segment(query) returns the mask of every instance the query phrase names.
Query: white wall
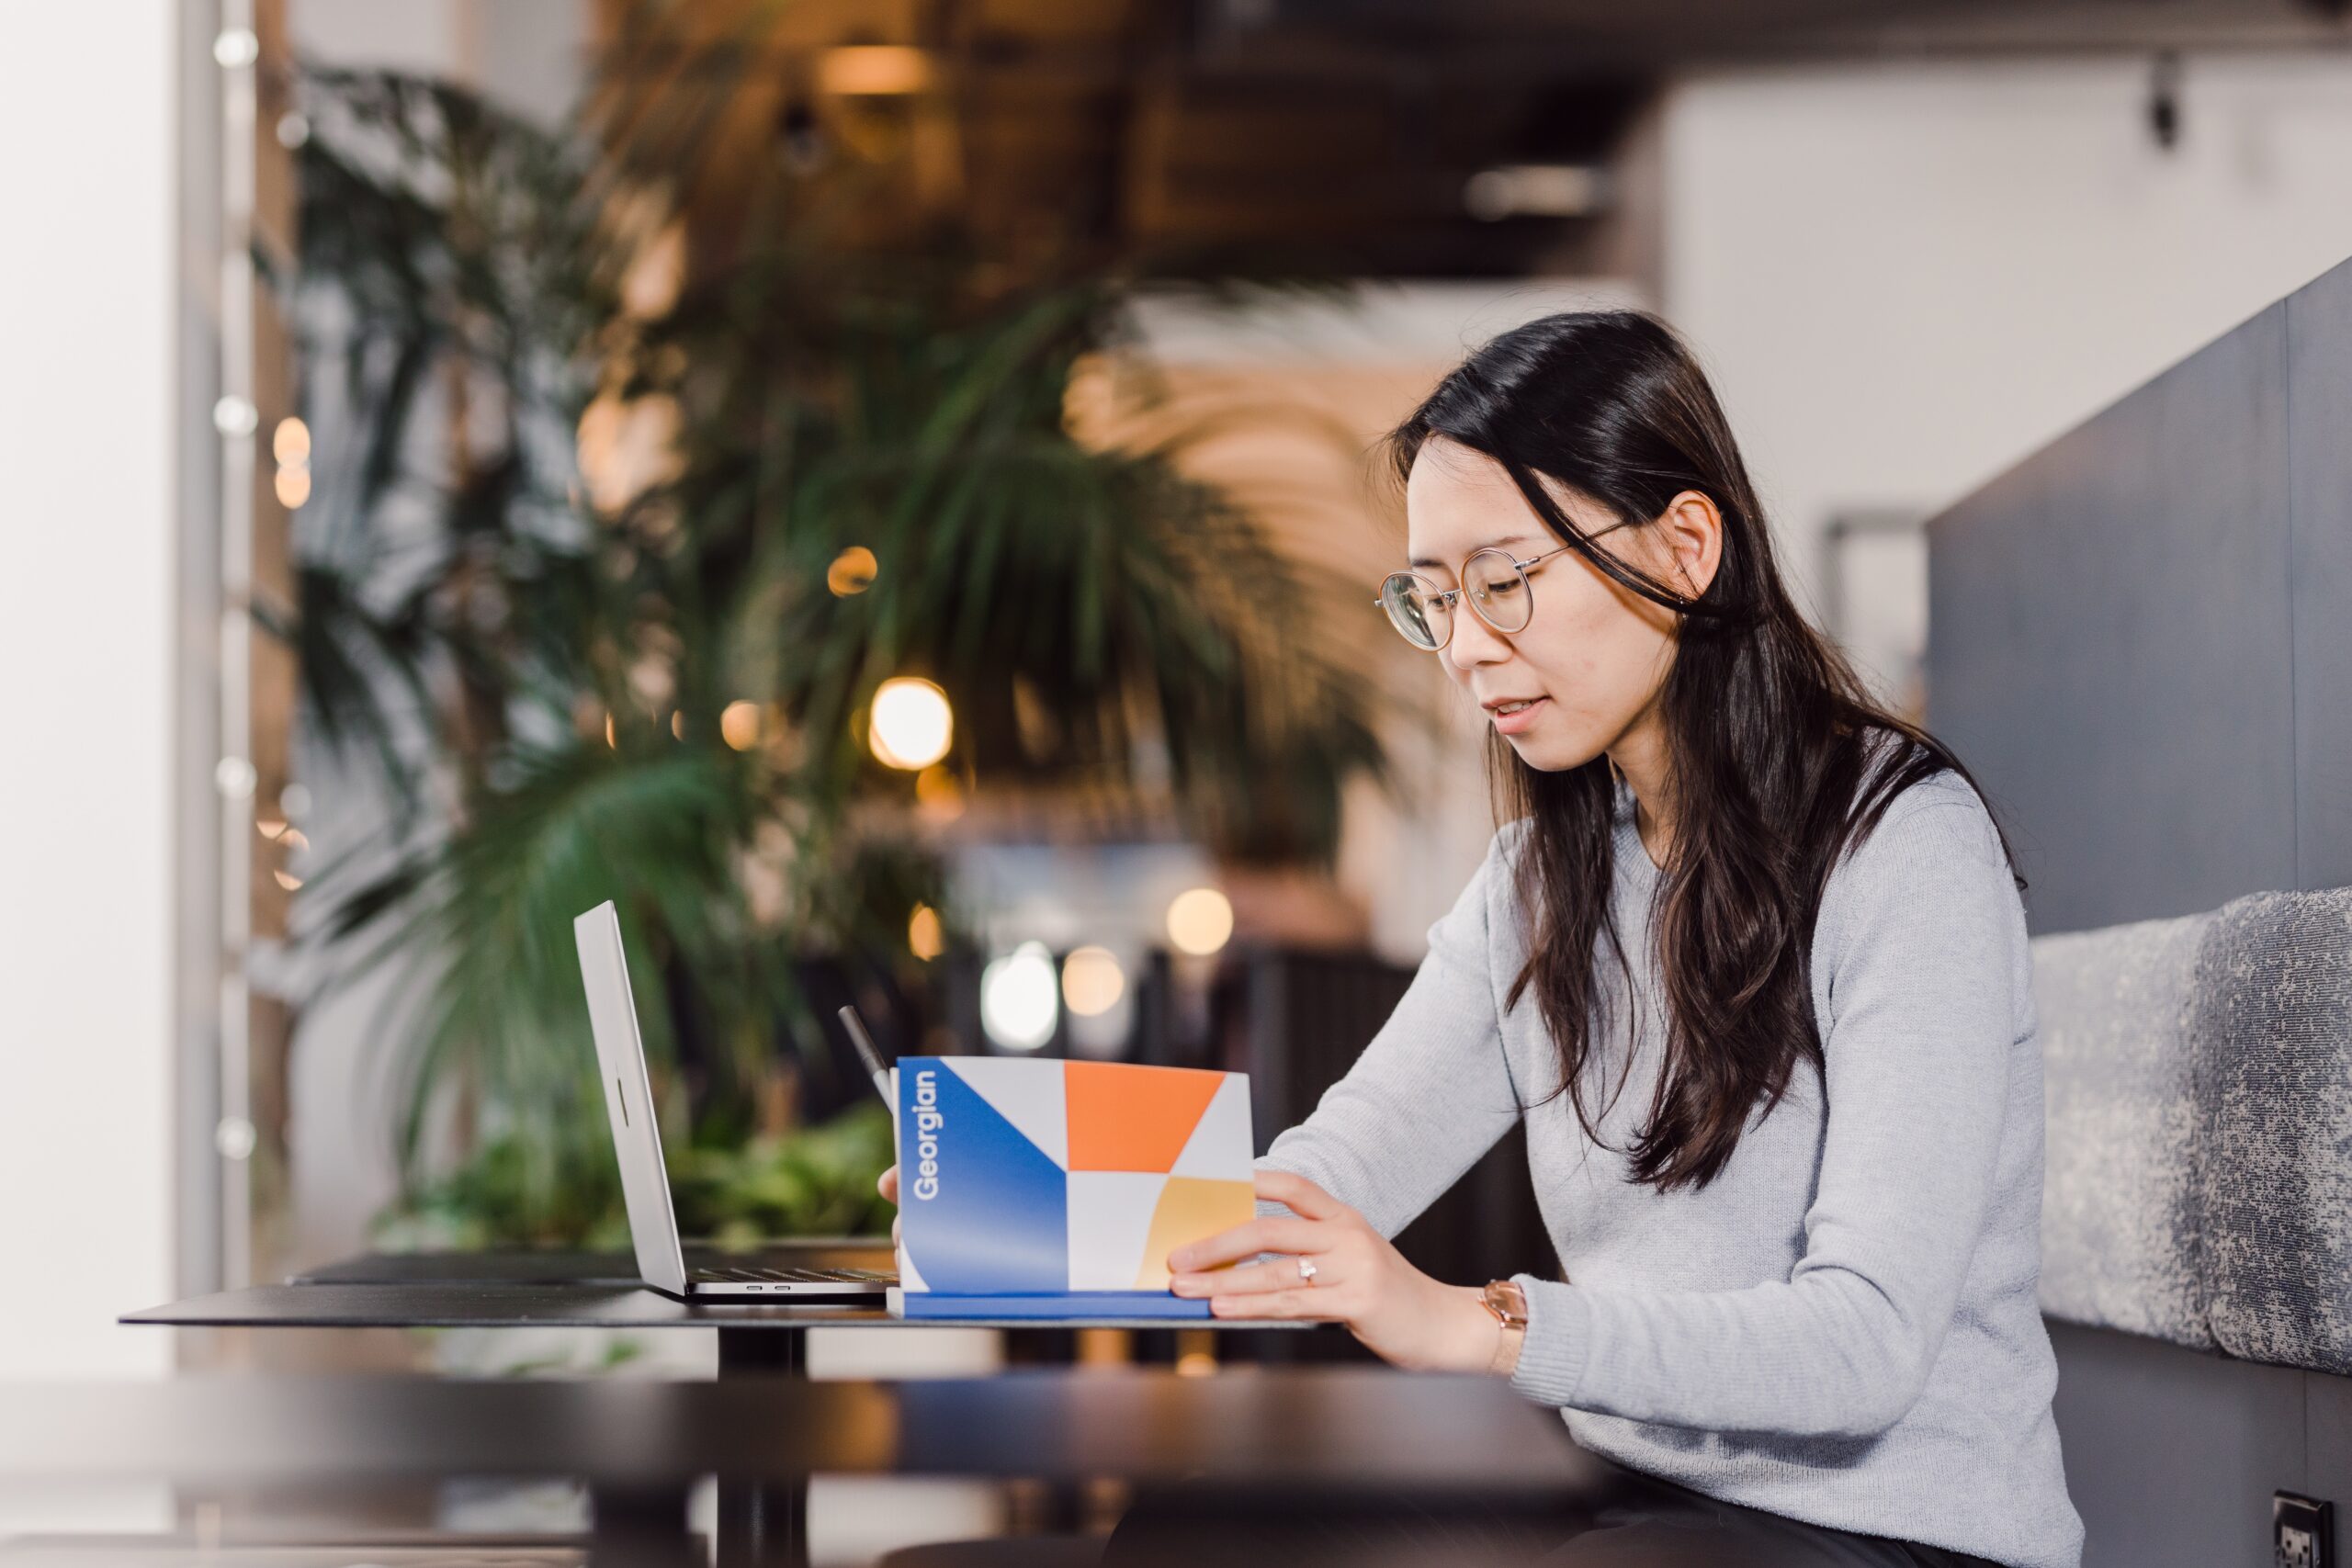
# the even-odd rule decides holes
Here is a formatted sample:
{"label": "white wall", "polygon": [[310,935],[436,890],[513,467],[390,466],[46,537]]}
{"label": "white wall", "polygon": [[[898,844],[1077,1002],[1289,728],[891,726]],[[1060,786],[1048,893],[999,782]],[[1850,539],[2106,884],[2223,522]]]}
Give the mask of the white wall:
{"label": "white wall", "polygon": [[0,744],[0,1379],[149,1373],[168,1365],[169,1337],[115,1326],[116,1314],[170,1296],[170,642],[173,609],[172,447],[175,19],[171,0],[114,0],[104,6],[41,6],[15,16],[0,62],[0,177],[10,239],[0,250],[0,333],[11,367],[0,380],[0,474],[6,475],[6,612],[0,615],[0,680],[6,693]]}
{"label": "white wall", "polygon": [[[1841,508],[1941,508],[2211,338],[2352,254],[2352,61],[2340,56],[2188,56],[2183,73],[2180,141],[2166,153],[2148,133],[2145,58],[1792,68],[1698,76],[1676,85],[1666,102],[1666,309],[1705,356],[1792,559],[1810,582],[1821,525]],[[1922,604],[1891,607],[1925,622]],[[1917,595],[1896,579],[1883,592]]]}

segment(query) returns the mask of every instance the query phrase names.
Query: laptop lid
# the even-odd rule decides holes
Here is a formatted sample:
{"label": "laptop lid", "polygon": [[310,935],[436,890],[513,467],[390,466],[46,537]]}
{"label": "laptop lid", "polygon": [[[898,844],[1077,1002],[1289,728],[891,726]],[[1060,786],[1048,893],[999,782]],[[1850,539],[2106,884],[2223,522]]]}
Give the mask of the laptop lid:
{"label": "laptop lid", "polygon": [[616,907],[609,899],[575,919],[575,933],[605,1101],[622,1179],[627,1213],[638,1267],[644,1280],[673,1294],[686,1294],[685,1269],[653,1108],[643,1046],[628,978]]}

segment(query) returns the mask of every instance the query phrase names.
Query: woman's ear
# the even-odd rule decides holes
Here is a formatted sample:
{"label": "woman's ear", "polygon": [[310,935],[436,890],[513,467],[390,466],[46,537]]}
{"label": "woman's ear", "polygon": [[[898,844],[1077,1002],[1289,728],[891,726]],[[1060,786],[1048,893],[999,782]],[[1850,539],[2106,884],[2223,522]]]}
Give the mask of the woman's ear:
{"label": "woman's ear", "polygon": [[1719,568],[1724,536],[1724,522],[1714,502],[1702,491],[1685,490],[1675,496],[1656,524],[1669,553],[1674,579],[1686,593],[1694,599],[1705,592]]}

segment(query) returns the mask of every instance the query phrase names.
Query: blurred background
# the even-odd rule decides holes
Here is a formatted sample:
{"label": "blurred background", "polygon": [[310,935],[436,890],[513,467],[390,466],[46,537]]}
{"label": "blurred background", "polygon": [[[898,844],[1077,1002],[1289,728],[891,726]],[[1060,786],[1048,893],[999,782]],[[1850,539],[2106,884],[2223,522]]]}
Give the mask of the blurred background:
{"label": "blurred background", "polygon": [[[1630,304],[1664,312],[1714,376],[1806,602],[1892,700],[1928,716],[1924,517],[2352,250],[2352,32],[2341,0],[1405,5],[1385,0],[110,0],[19,8],[1,60],[3,465],[11,483],[0,808],[0,1376],[130,1375],[285,1361],[660,1370],[708,1348],[392,1335],[266,1340],[117,1332],[118,1312],[382,1249],[626,1246],[568,922],[603,897],[620,905],[685,1228],[716,1238],[876,1233],[889,1132],[830,1021],[854,999],[892,1051],[1046,1053],[1250,1071],[1261,1145],[1306,1111],[1382,1020],[1493,831],[1476,716],[1369,603],[1403,552],[1398,497],[1371,446],[1467,347],[1540,313]],[[1511,1144],[1412,1233],[1416,1257],[1461,1280],[1524,1267],[1542,1243]],[[989,1366],[1005,1347],[953,1332],[905,1355]],[[1170,1337],[1051,1354],[1206,1355]]]}

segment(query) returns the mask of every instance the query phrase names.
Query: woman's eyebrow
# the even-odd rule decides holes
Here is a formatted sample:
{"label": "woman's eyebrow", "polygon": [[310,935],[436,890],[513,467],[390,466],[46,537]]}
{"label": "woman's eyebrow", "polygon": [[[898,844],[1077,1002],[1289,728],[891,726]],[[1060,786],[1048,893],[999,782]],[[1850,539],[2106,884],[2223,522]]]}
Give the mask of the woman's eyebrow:
{"label": "woman's eyebrow", "polygon": [[[1506,547],[1527,542],[1529,536],[1523,533],[1516,533],[1489,541],[1477,548]],[[1409,568],[1416,569],[1442,567],[1445,563],[1430,558],[1415,558],[1408,562]],[[1465,552],[1465,557],[1474,551]]]}

